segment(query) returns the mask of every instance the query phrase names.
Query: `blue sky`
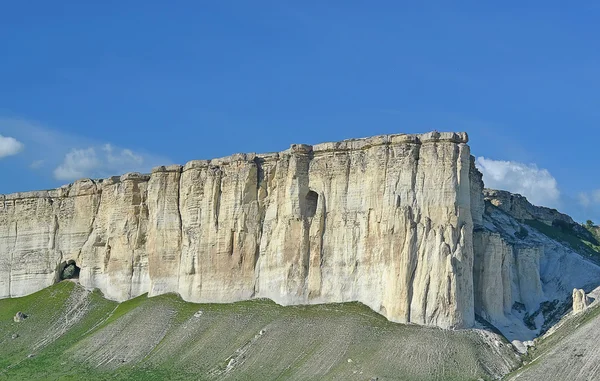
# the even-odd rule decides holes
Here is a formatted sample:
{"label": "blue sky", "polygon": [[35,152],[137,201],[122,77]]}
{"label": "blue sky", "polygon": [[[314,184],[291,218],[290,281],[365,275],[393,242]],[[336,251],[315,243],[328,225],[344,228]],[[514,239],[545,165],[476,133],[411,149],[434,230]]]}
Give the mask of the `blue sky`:
{"label": "blue sky", "polygon": [[498,3],[473,1],[451,6],[449,2],[422,2],[417,6],[395,1],[331,1],[172,1],[46,2],[4,2],[0,18],[0,167],[3,177],[0,193],[55,187],[81,176],[103,176],[129,170],[146,170],[154,165],[224,156],[237,152],[260,152],[284,150],[292,143],[314,143],[380,134],[436,130],[469,131],[472,150],[490,185],[522,192],[536,203],[549,205],[574,215],[579,220],[590,218],[600,221],[600,48],[597,21],[600,17],[600,5],[585,1],[575,6],[557,2]]}

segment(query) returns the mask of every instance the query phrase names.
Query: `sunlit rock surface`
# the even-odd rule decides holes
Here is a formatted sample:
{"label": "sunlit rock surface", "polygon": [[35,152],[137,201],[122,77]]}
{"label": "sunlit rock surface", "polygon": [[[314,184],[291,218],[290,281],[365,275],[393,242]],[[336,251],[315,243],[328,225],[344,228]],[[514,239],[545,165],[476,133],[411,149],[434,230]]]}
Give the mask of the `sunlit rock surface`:
{"label": "sunlit rock surface", "polygon": [[192,302],[229,302],[266,297],[284,305],[360,301],[393,321],[453,328],[474,326],[476,314],[500,329],[511,340],[529,340],[541,332],[549,314],[557,311],[570,300],[573,288],[593,289],[600,282],[600,269],[571,249],[522,223],[529,218],[550,224],[557,220],[570,225],[574,221],[552,209],[534,207],[522,196],[484,189],[481,173],[475,167],[465,133],[431,133],[419,135],[389,135],[314,145],[296,144],[286,151],[268,154],[238,154],[219,159],[191,161],[184,166],[159,166],[148,175],[132,173],[103,180],[82,180],[54,190],[0,196],[0,298],[27,295],[53,284],[66,263],[74,260],[79,268],[79,282],[86,287],[100,289],[108,298],[123,301],[148,292],[150,296],[173,292]]}
{"label": "sunlit rock surface", "polygon": [[0,205],[0,297],[14,297],[34,292],[55,282],[60,264],[73,259],[81,269],[80,284],[100,289],[110,299],[125,300],[147,292],[154,295],[175,291],[187,300],[199,302],[223,302],[266,297],[284,305],[289,304],[360,301],[394,321],[450,327],[467,327],[474,323],[472,276],[473,257],[470,177],[474,172],[465,134],[431,132],[423,135],[390,135],[315,145],[295,145],[283,152],[263,155],[243,154],[207,161],[193,161],[184,166],[156,167],[151,175],[131,174],[99,181],[83,180],[56,190],[3,196]]}

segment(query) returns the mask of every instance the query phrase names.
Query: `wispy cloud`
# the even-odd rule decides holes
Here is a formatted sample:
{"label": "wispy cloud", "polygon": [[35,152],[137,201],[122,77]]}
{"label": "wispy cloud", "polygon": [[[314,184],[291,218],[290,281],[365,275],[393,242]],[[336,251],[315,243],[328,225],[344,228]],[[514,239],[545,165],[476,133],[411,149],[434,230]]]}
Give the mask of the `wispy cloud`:
{"label": "wispy cloud", "polygon": [[2,158],[15,155],[21,152],[24,148],[24,144],[12,137],[7,137],[0,134],[0,158]]}
{"label": "wispy cloud", "polygon": [[600,189],[599,189],[591,191],[579,193],[578,197],[580,205],[585,208],[593,206],[600,206]]}
{"label": "wispy cloud", "polygon": [[35,170],[42,168],[44,165],[44,160],[36,160],[32,162],[31,163],[29,166],[30,169]]}
{"label": "wispy cloud", "polygon": [[128,172],[148,172],[148,165],[156,165],[159,163],[147,163],[148,158],[136,153],[129,149],[121,149],[105,143],[102,147],[90,147],[82,149],[73,149],[65,155],[63,162],[54,170],[54,177],[59,180],[72,180],[84,177],[105,177],[111,175]]}
{"label": "wispy cloud", "polygon": [[[56,180],[65,181],[71,181],[85,177],[99,178],[122,174],[128,172],[149,172],[153,166],[171,164],[170,160],[159,155],[151,154],[139,149],[120,147],[112,143],[96,141],[87,137],[64,133],[37,123],[22,119],[8,118],[0,118],[0,132],[7,133],[23,142],[19,144],[28,146],[27,155],[24,155],[25,165],[41,174],[45,174]],[[3,147],[0,139],[0,152]]]}
{"label": "wispy cloud", "polygon": [[558,207],[560,204],[560,193],[556,179],[552,176],[548,170],[539,168],[534,164],[528,164],[512,161],[505,161],[489,159],[484,157],[478,157],[476,162],[478,167],[483,174],[485,186],[489,188],[506,190],[511,192],[520,194],[528,198],[533,204],[551,207]]}
{"label": "wispy cloud", "polygon": [[574,201],[577,205],[577,209],[578,213],[582,218],[584,220],[591,219],[597,223],[600,223],[600,189],[595,189],[597,190],[593,190],[579,193]]}

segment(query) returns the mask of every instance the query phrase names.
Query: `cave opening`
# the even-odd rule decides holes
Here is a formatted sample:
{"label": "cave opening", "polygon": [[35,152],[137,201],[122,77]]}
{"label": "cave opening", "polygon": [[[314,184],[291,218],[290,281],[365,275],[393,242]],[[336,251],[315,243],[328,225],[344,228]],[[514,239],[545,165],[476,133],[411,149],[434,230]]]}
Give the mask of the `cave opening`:
{"label": "cave opening", "polygon": [[309,217],[313,217],[316,213],[318,202],[319,195],[315,192],[311,190],[307,194],[305,198],[306,202],[305,216]]}
{"label": "cave opening", "polygon": [[59,280],[79,279],[80,271],[80,266],[79,268],[74,260],[69,260],[69,261],[61,263],[59,270]]}

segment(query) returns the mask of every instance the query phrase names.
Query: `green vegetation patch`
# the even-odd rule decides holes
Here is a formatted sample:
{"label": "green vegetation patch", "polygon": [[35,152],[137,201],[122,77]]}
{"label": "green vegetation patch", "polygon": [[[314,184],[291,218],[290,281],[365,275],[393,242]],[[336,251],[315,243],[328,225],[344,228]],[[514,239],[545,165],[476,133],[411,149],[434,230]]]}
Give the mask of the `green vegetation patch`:
{"label": "green vegetation patch", "polygon": [[[568,245],[574,250],[586,256],[596,260],[600,259],[600,241],[593,235],[588,233],[584,230],[568,224],[557,219],[551,226],[537,220],[525,220],[525,223],[551,238]],[[583,230],[584,234],[580,231]]]}
{"label": "green vegetation patch", "polygon": [[574,316],[569,316],[565,322],[550,335],[538,339],[535,346],[530,349],[525,360],[530,361],[545,353],[559,343],[565,338],[573,333],[577,329],[589,322],[600,315],[600,305],[591,307],[585,311]]}
{"label": "green vegetation patch", "polygon": [[[392,323],[360,303],[353,303],[282,307],[266,299],[227,304],[196,304],[183,301],[177,295],[169,294],[149,298],[144,295],[120,304],[104,299],[99,292],[88,292],[73,282],[65,281],[28,297],[0,300],[0,364],[0,380],[166,380],[289,380],[327,380],[331,379],[368,380],[376,377],[380,380],[491,380],[508,372],[520,364],[510,345],[487,339],[472,330],[450,331],[425,327]],[[19,310],[29,316],[18,324],[12,319]]]}

